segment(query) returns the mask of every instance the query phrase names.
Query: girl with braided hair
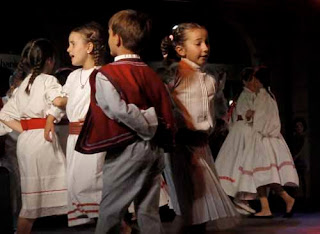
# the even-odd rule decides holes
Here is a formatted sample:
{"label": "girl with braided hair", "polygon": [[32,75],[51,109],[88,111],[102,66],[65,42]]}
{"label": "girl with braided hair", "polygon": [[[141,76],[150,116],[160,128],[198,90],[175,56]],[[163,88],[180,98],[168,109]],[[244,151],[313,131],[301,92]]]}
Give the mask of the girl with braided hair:
{"label": "girl with braided hair", "polygon": [[[85,155],[76,151],[75,147],[83,122],[88,110],[90,102],[90,90],[89,77],[93,70],[104,63],[105,48],[106,42],[103,28],[97,22],[90,22],[72,30],[69,36],[69,46],[67,50],[71,58],[72,65],[81,67],[70,73],[63,87],[64,97],[55,99],[54,104],[61,108],[65,108],[69,123],[69,133],[66,152],[67,162],[68,205],[68,226],[74,226],[94,222],[93,219],[98,217],[99,206],[101,198],[102,184],[102,171],[104,163],[105,152],[89,155]],[[50,141],[48,133],[46,137]]]}
{"label": "girl with braided hair", "polygon": [[47,142],[44,138],[44,130],[47,116],[52,115],[59,119],[57,108],[52,105],[52,101],[57,97],[61,95],[62,87],[54,76],[50,75],[55,65],[55,53],[54,48],[50,41],[46,39],[41,38],[28,42],[23,50],[20,62],[16,73],[27,74],[23,81],[19,74],[17,80],[22,80],[21,84],[16,88],[8,101],[1,110],[0,115],[0,120],[9,127],[16,131],[20,132],[17,142],[17,153],[21,182],[21,187],[22,207],[19,215],[18,222],[17,233],[30,233],[34,222],[36,218],[40,217],[65,214],[67,211],[67,190],[65,176],[66,163],[64,154],[59,143],[56,139],[56,135],[52,132],[52,142]]}

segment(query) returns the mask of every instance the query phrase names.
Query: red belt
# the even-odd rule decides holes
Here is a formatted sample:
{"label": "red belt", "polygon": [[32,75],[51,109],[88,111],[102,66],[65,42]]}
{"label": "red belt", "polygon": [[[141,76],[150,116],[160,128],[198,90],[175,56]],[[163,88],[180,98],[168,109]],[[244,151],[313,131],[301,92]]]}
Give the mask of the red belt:
{"label": "red belt", "polygon": [[26,120],[24,119],[20,120],[21,125],[24,131],[34,129],[41,129],[45,128],[46,122],[46,118],[35,118]]}
{"label": "red belt", "polygon": [[82,128],[83,122],[70,122],[69,125],[69,134],[78,135],[80,134]]}

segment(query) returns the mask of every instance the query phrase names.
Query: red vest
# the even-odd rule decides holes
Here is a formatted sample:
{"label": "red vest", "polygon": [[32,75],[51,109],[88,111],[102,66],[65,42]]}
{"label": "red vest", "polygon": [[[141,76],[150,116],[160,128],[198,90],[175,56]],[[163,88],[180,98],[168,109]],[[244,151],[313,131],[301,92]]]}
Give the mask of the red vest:
{"label": "red vest", "polygon": [[150,107],[154,107],[156,111],[158,119],[158,126],[156,134],[153,140],[160,146],[168,151],[172,148],[174,141],[175,124],[170,100],[166,89],[161,80],[153,70],[140,60],[136,59],[126,59],[108,64],[95,71],[90,75],[91,97],[90,106],[82,129],[79,136],[75,149],[79,152],[89,154],[106,151],[119,150],[134,142],[139,138],[135,132],[123,124],[108,118],[97,104],[95,97],[96,93],[96,75],[99,71],[110,81],[119,93],[122,99],[128,104],[133,103],[140,109],[146,109]]}

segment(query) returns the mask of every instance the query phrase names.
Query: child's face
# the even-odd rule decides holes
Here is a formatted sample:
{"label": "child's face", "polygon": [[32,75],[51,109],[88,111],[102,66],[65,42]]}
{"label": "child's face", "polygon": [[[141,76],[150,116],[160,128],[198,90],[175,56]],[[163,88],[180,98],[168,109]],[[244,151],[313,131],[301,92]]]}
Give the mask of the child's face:
{"label": "child's face", "polygon": [[179,53],[181,57],[186,58],[200,66],[202,66],[206,63],[209,56],[209,51],[210,49],[208,39],[208,34],[206,30],[204,29],[192,29],[187,31],[186,32],[187,39],[185,42],[183,46],[181,51],[177,53]]}
{"label": "child's face", "polygon": [[68,53],[71,58],[72,65],[77,66],[83,66],[88,58],[89,56],[89,43],[86,42],[81,34],[77,32],[71,32],[69,36],[69,46],[67,50]]}
{"label": "child's face", "polygon": [[295,125],[295,130],[298,134],[302,134],[304,131],[304,127],[302,123],[301,122],[297,122]]}

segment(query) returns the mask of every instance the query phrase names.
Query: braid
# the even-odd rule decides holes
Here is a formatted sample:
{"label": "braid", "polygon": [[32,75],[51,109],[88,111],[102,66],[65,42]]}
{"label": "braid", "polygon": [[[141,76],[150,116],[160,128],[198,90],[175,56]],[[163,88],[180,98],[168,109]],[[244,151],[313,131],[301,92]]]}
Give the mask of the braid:
{"label": "braid", "polygon": [[27,86],[25,90],[27,94],[30,94],[30,90],[33,83],[36,77],[41,74],[41,68],[39,63],[38,65],[36,65],[33,69],[33,71],[30,78]]}
{"label": "braid", "polygon": [[42,38],[39,39],[35,40],[33,40],[26,45],[30,45],[28,51],[24,50],[23,54],[23,58],[22,62],[26,61],[27,65],[27,71],[32,70],[31,76],[25,91],[28,95],[30,94],[30,90],[33,83],[37,76],[38,76],[45,71],[49,73],[53,71],[46,71],[47,68],[46,63],[49,58],[53,59],[54,61],[55,55],[54,48],[50,41],[46,39]]}
{"label": "braid", "polygon": [[103,45],[101,40],[96,40],[92,42],[93,44],[93,50],[92,52],[95,66],[98,66],[104,64],[104,56],[106,49],[105,51],[105,46]]}
{"label": "braid", "polygon": [[8,91],[7,92],[7,96],[10,97],[11,97],[12,94],[15,88],[16,88],[20,85],[22,81],[26,76],[28,72],[26,68],[27,66],[27,60],[26,58],[22,58],[19,62],[16,69],[10,78],[10,87]]}

